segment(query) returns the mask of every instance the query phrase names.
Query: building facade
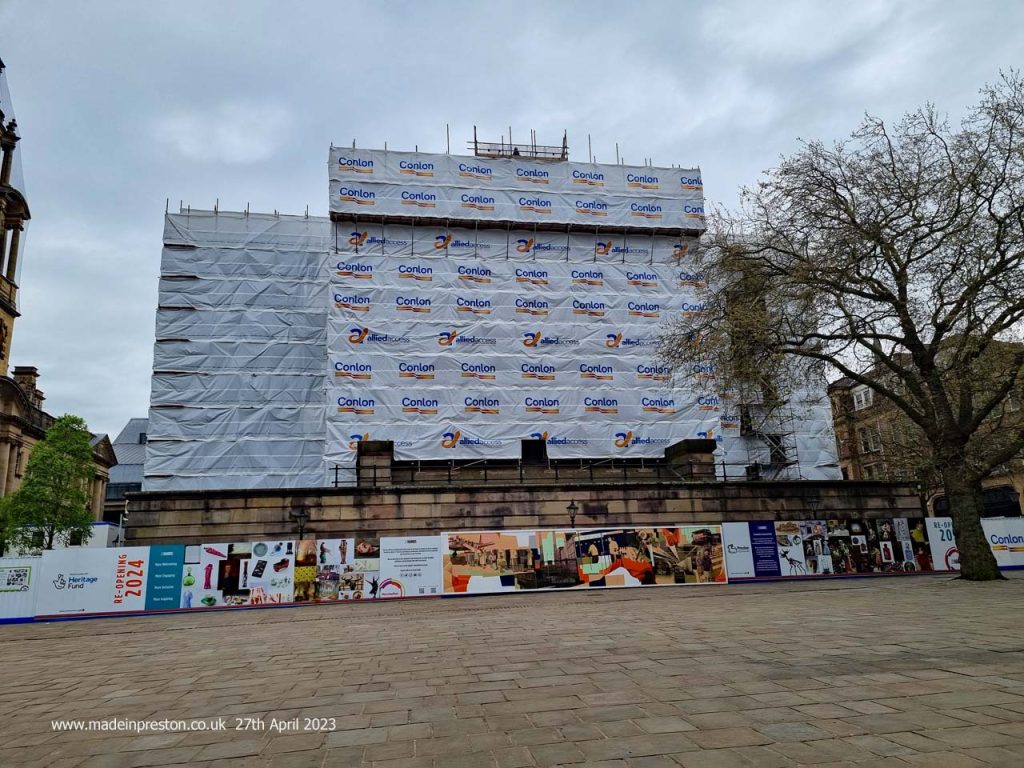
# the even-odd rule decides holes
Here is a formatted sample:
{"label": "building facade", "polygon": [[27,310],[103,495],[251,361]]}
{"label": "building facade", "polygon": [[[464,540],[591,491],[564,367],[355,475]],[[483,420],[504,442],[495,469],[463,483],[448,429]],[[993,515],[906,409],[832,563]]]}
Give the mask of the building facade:
{"label": "building facade", "polygon": [[[918,428],[893,404],[867,387],[844,377],[831,384],[828,389],[833,415],[839,464],[844,480],[916,483],[923,500],[932,514],[945,515],[948,511],[940,480],[930,468],[931,462]],[[1018,458],[1000,467],[983,482],[985,494],[985,515],[990,516],[1021,516],[1024,496],[1024,459]]]}

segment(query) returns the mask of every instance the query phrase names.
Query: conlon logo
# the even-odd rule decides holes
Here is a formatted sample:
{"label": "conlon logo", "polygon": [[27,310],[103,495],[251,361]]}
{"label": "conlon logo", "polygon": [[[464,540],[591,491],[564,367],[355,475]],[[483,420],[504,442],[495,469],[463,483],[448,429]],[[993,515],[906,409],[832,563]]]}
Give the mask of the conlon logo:
{"label": "conlon logo", "polygon": [[467,313],[475,315],[490,315],[492,311],[490,300],[484,299],[467,298],[459,296],[456,300],[456,311],[462,313]]}
{"label": "conlon logo", "polygon": [[422,208],[436,208],[437,194],[424,191],[417,191],[403,190],[400,194],[400,204]]}
{"label": "conlon logo", "polygon": [[492,196],[481,194],[473,194],[463,193],[460,198],[460,204],[462,208],[471,209],[486,212],[492,212],[496,210],[496,199]]}
{"label": "conlon logo", "polygon": [[[549,284],[549,273],[545,270],[537,269],[515,268],[515,281],[518,283],[524,283],[534,285],[543,285],[545,286]],[[533,240],[529,241],[531,248]]]}
{"label": "conlon logo", "polygon": [[661,314],[661,308],[660,304],[654,303],[629,301],[627,305],[628,315],[633,317],[654,318],[660,318]]}
{"label": "conlon logo", "polygon": [[595,217],[608,217],[608,204],[599,200],[582,200],[576,199],[575,204],[576,212],[581,215],[585,215]]}
{"label": "conlon logo", "polygon": [[521,377],[525,379],[530,379],[542,381],[554,381],[556,377],[554,366],[546,364],[537,363],[535,364],[525,363],[521,365]]}
{"label": "conlon logo", "polygon": [[573,298],[572,306],[574,315],[581,315],[591,317],[605,317],[607,308],[602,301],[580,301]]}
{"label": "conlon logo", "polygon": [[692,204],[686,203],[683,208],[684,216],[687,218],[702,220],[705,218],[704,207],[702,204]]}
{"label": "conlon logo", "polygon": [[560,413],[560,400],[557,398],[546,398],[530,397],[528,396],[524,398],[524,405],[526,413],[538,413],[550,415]]}
{"label": "conlon logo", "polygon": [[549,215],[553,210],[552,201],[537,197],[519,197],[518,202],[519,210],[523,212],[531,212],[536,214]]}
{"label": "conlon logo", "polygon": [[477,397],[466,397],[464,400],[464,412],[485,415],[500,415],[500,402],[497,398]]}
{"label": "conlon logo", "polygon": [[593,287],[604,286],[604,277],[602,271],[593,269],[589,270],[571,270],[571,280],[572,284]]}
{"label": "conlon logo", "polygon": [[365,190],[359,188],[342,185],[339,189],[339,198],[341,201],[365,206],[371,206],[375,205],[375,193],[371,191]]}
{"label": "conlon logo", "polygon": [[670,368],[666,366],[648,365],[641,364],[636,366],[636,372],[638,380],[667,382],[671,380],[671,372]]}
{"label": "conlon logo", "polygon": [[684,174],[679,177],[679,181],[681,189],[689,191],[703,191],[702,178],[698,175]]}
{"label": "conlon logo", "polygon": [[664,414],[673,414],[678,411],[672,398],[656,398],[642,397],[641,404],[642,411],[646,412]]}
{"label": "conlon logo", "polygon": [[351,158],[344,156],[339,156],[337,163],[337,170],[340,172],[373,175],[374,171],[374,161],[360,158]]}
{"label": "conlon logo", "polygon": [[580,184],[592,187],[605,187],[605,178],[604,174],[598,171],[585,171],[574,169],[572,172],[572,184]]}
{"label": "conlon logo", "polygon": [[494,172],[491,167],[477,163],[459,163],[458,168],[458,174],[460,177],[488,181],[492,180]]}
{"label": "conlon logo", "polygon": [[352,379],[353,380],[372,380],[372,364],[337,362],[334,366],[335,370],[335,377]]}
{"label": "conlon logo", "polygon": [[438,415],[439,403],[438,399],[422,398],[403,398],[401,401],[401,408],[403,413],[422,415]]}
{"label": "conlon logo", "polygon": [[[352,279],[369,280],[373,280],[373,266],[369,264],[342,262],[338,262],[336,266],[336,274],[341,277]],[[362,233],[364,240],[366,233]]]}
{"label": "conlon logo", "polygon": [[429,162],[400,160],[399,165],[399,173],[403,175],[409,175],[417,177],[433,177],[435,168],[434,164]]}
{"label": "conlon logo", "polygon": [[549,313],[549,305],[547,301],[536,299],[529,299],[517,297],[515,301],[515,312],[518,314],[525,314],[533,316],[547,316]]}
{"label": "conlon logo", "polygon": [[515,167],[515,177],[517,181],[527,183],[542,184],[546,185],[550,183],[550,173],[548,170],[526,167]]}
{"label": "conlon logo", "polygon": [[342,309],[359,312],[367,312],[370,310],[371,302],[369,297],[363,296],[354,296],[335,293],[334,296],[335,305],[337,309]]}
{"label": "conlon logo", "polygon": [[401,279],[410,279],[422,282],[432,282],[432,278],[433,271],[431,267],[418,264],[403,264],[398,266],[398,277]]}
{"label": "conlon logo", "polygon": [[632,286],[654,288],[658,287],[658,274],[651,272],[638,272],[626,271],[627,284]]}
{"label": "conlon logo", "polygon": [[701,273],[697,273],[686,271],[681,271],[678,275],[678,285],[681,287],[705,287],[706,283],[705,276]]}
{"label": "conlon logo", "polygon": [[460,363],[461,377],[482,380],[496,380],[496,366],[491,364],[479,363],[464,363]]}
{"label": "conlon logo", "polygon": [[493,276],[492,271],[488,268],[480,266],[471,266],[459,265],[457,269],[458,280],[476,284],[489,284],[493,282]]}
{"label": "conlon logo", "polygon": [[598,413],[608,415],[618,414],[619,411],[617,399],[607,397],[598,398],[584,397],[584,411],[588,413]]}
{"label": "conlon logo", "polygon": [[337,399],[337,411],[340,413],[348,413],[361,416],[372,415],[375,413],[375,401],[371,398],[355,398],[342,396]]}
{"label": "conlon logo", "polygon": [[661,206],[655,203],[634,203],[630,203],[630,216],[635,217],[644,218],[648,220],[659,220],[663,218],[663,212]]}
{"label": "conlon logo", "polygon": [[395,300],[396,311],[426,314],[430,313],[432,309],[431,301],[429,298],[415,297],[408,297],[398,296]]}
{"label": "conlon logo", "polygon": [[410,378],[418,380],[435,380],[435,365],[427,363],[409,363],[401,362],[398,364],[399,378]]}
{"label": "conlon logo", "polygon": [[698,409],[705,411],[719,411],[721,406],[721,402],[718,396],[710,395],[703,395],[698,397],[697,401]]}
{"label": "conlon logo", "polygon": [[626,183],[627,187],[649,190],[655,190],[659,189],[660,181],[659,177],[653,174],[639,173],[633,173],[631,172],[626,174]]}
{"label": "conlon logo", "polygon": [[709,310],[709,305],[706,303],[696,303],[684,301],[680,305],[680,312],[685,317],[702,317],[707,315]]}
{"label": "conlon logo", "polygon": [[580,378],[584,379],[606,381],[610,381],[614,380],[614,375],[612,366],[604,364],[586,364],[584,363],[579,365]]}

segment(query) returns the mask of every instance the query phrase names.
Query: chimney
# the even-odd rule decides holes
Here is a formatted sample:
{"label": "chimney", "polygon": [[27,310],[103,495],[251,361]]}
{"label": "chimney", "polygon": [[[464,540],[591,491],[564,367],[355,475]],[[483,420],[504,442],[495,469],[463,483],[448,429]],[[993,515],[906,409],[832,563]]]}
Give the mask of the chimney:
{"label": "chimney", "polygon": [[42,409],[42,404],[45,398],[43,394],[36,386],[39,376],[38,369],[32,366],[15,366],[13,373],[13,378],[23,391],[32,405],[38,409]]}

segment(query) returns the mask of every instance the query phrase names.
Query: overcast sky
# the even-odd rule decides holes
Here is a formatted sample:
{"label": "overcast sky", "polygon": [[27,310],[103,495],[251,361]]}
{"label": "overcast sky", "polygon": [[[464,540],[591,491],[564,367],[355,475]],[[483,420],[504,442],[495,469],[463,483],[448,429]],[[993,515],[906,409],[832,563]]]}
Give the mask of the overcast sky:
{"label": "overcast sky", "polygon": [[557,144],[567,128],[572,158],[586,159],[589,132],[598,161],[614,162],[616,141],[626,162],[701,166],[708,200],[732,205],[739,185],[752,183],[803,138],[838,139],[854,129],[866,110],[889,120],[929,100],[956,120],[1000,69],[1024,65],[1024,4],[1017,2],[636,2],[309,2],[139,2],[0,0],[0,45],[21,133],[25,180],[33,216],[23,253],[19,319],[13,338],[12,363],[38,366],[49,412],[81,414],[95,431],[117,434],[128,418],[147,414],[164,200],[200,208],[242,209],[327,214],[326,160],[329,143],[444,151],[446,122],[457,152],[477,124],[482,139],[496,139],[510,127],[518,140],[536,128],[540,142]]}

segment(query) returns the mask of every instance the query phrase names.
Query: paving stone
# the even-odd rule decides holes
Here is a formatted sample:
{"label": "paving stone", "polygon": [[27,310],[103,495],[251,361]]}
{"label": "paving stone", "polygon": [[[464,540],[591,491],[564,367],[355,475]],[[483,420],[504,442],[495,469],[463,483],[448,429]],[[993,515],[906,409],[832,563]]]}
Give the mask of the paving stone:
{"label": "paving stone", "polygon": [[694,731],[688,734],[696,744],[705,749],[712,749],[758,745],[771,743],[773,739],[751,728],[743,727],[732,727],[719,729]]}

